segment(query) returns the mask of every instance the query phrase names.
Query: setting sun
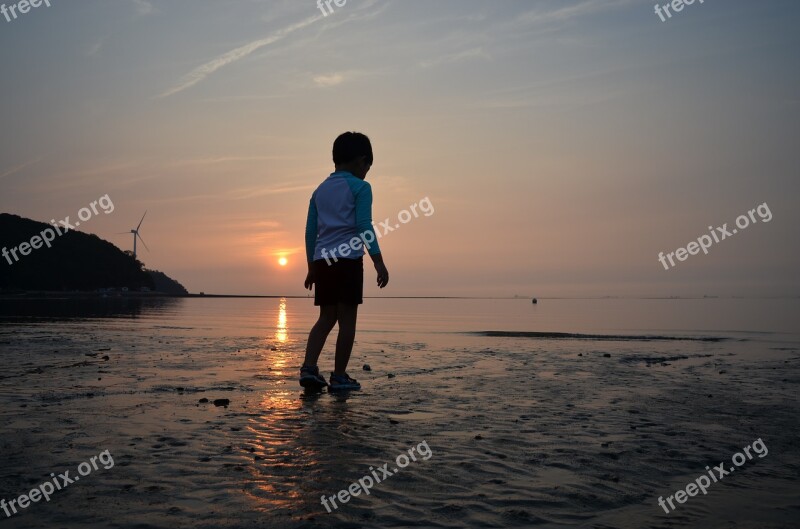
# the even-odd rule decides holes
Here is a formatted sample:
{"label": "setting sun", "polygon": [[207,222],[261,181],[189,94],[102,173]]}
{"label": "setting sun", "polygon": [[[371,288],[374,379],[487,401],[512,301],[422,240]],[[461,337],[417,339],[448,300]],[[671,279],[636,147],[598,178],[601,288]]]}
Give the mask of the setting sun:
{"label": "setting sun", "polygon": [[278,262],[280,266],[286,266],[288,263],[288,259],[284,257],[280,257],[282,258],[279,258]]}

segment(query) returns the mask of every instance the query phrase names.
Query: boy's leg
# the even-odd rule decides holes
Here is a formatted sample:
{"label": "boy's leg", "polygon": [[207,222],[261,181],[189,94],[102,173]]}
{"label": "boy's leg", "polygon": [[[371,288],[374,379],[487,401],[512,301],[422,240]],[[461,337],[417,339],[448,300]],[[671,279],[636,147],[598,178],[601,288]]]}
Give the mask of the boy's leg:
{"label": "boy's leg", "polygon": [[338,375],[344,375],[351,355],[355,336],[358,304],[347,304],[339,303],[336,308],[337,317],[339,328],[336,345],[335,366],[334,374]]}
{"label": "boy's leg", "polygon": [[[325,305],[320,307],[320,315],[318,320],[311,330],[309,336],[307,344],[304,365],[309,366],[316,366],[319,357],[329,334],[337,320],[337,305]],[[337,347],[337,358],[338,356],[338,345]]]}

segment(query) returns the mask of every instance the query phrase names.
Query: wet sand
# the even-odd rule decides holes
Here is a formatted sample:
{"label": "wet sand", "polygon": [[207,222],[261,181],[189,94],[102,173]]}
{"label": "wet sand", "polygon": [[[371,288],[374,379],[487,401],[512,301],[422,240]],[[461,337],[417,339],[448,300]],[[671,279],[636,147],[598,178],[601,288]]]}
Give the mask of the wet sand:
{"label": "wet sand", "polygon": [[[107,449],[114,456],[114,468],[98,470],[8,519],[0,510],[3,527],[189,528],[312,527],[748,527],[771,528],[795,527],[800,508],[797,387],[800,380],[798,347],[721,335],[722,340],[628,340],[520,335],[360,333],[349,372],[365,386],[361,392],[305,395],[295,380],[305,341],[303,332],[226,336],[225,326],[171,325],[169,321],[91,318],[87,320],[7,323],[0,326],[4,368],[0,377],[3,465],[0,474],[0,497],[9,500],[58,474]],[[666,515],[656,499],[671,494],[760,437],[769,449],[767,456],[749,461],[734,473]],[[320,503],[384,463],[393,469],[396,457],[425,440],[434,455],[417,461],[330,513]],[[214,406],[214,399],[229,399],[229,406]]]}

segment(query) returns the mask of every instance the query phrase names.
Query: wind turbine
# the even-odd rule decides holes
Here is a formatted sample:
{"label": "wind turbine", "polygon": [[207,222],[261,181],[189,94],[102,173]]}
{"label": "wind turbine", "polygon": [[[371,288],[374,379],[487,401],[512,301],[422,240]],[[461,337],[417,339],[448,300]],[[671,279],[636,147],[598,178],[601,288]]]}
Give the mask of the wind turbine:
{"label": "wind turbine", "polygon": [[[139,234],[139,230],[146,215],[147,209],[143,216],[138,225],[135,229],[131,229],[129,233],[133,234],[133,256],[136,260],[137,252],[137,237],[149,252],[149,249],[143,239]],[[123,233],[128,233],[127,231]]]}

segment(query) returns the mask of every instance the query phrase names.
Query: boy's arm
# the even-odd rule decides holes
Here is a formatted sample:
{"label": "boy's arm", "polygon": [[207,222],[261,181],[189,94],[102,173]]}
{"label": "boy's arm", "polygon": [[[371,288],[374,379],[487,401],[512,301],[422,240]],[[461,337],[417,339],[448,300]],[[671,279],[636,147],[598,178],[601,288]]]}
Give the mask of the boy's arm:
{"label": "boy's arm", "polygon": [[312,270],[312,266],[318,232],[318,212],[315,203],[315,194],[313,194],[309,204],[305,234],[306,252],[308,267],[308,273],[304,283],[305,288],[310,290],[316,281]]}
{"label": "boy's arm", "polygon": [[[375,261],[374,255],[379,255],[381,251],[377,241],[377,237],[372,225],[372,205],[373,197],[371,187],[368,183],[364,182],[364,184],[355,196],[355,208],[356,226],[359,236],[362,240],[370,256],[373,256],[373,261]],[[369,236],[369,240],[365,240]]]}
{"label": "boy's arm", "polygon": [[313,262],[315,249],[318,233],[318,213],[315,201],[315,193],[313,193],[309,204],[305,234],[305,241],[307,261],[309,265]]}
{"label": "boy's arm", "polygon": [[[389,279],[388,271],[384,263],[380,248],[377,241],[377,237],[372,226],[372,195],[371,186],[365,182],[363,186],[356,196],[356,223],[359,235],[368,251],[377,272],[377,285],[381,288],[385,287]],[[369,243],[366,239],[368,234],[372,234],[370,238],[373,242]]]}

